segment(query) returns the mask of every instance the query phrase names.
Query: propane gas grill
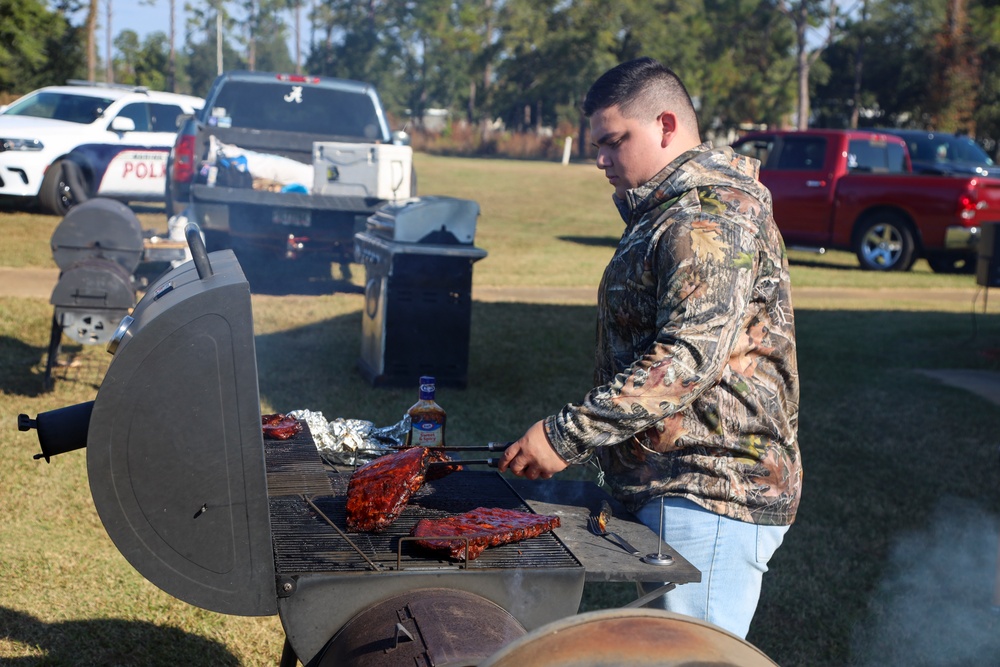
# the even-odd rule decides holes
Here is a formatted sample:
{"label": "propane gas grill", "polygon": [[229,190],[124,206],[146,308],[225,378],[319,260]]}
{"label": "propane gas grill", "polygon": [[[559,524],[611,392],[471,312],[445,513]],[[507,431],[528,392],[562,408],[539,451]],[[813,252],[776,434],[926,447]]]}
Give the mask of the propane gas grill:
{"label": "propane gas grill", "polygon": [[[346,487],[350,472],[324,464],[307,429],[288,441],[263,440],[249,286],[232,251],[207,254],[194,225],[186,233],[194,260],[158,278],[113,334],[107,348],[114,355],[95,401],[19,419],[19,429],[37,428],[43,458],[86,446],[88,475],[95,506],[115,546],[144,577],[178,599],[216,612],[241,615],[280,615],[287,641],[281,664],[334,665],[472,665],[525,633],[577,612],[585,581],[696,581],[700,574],[671,549],[674,564],[665,570],[648,564],[586,531],[586,515],[605,495],[591,484],[511,481],[492,471],[464,470],[425,484],[390,530],[378,535],[345,532]],[[417,519],[461,513],[481,505],[559,515],[563,526],[538,537],[489,549],[470,564],[420,552],[407,533]],[[663,548],[656,535],[637,522],[621,520],[615,528],[646,554]]]}

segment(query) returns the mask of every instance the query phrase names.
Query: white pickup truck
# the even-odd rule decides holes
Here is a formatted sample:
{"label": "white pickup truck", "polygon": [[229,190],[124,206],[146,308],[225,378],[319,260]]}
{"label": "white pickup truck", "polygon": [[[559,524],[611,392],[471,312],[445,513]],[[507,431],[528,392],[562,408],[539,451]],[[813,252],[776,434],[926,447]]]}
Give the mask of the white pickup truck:
{"label": "white pickup truck", "polygon": [[0,111],[0,199],[19,206],[38,206],[47,213],[63,215],[76,203],[95,196],[107,197],[125,201],[163,201],[167,158],[176,136],[178,117],[199,111],[205,102],[197,97],[149,90],[143,87],[71,81],[70,85],[44,87],[20,98]]}
{"label": "white pickup truck", "polygon": [[412,151],[400,134],[391,134],[383,106],[373,85],[328,77],[236,71],[221,74],[210,88],[203,111],[182,122],[168,165],[168,214],[183,212],[202,229],[208,249],[231,247],[237,252],[289,258],[308,257],[345,264],[354,260],[354,233],[364,228],[367,218],[386,202],[416,196],[415,177],[412,167]]}

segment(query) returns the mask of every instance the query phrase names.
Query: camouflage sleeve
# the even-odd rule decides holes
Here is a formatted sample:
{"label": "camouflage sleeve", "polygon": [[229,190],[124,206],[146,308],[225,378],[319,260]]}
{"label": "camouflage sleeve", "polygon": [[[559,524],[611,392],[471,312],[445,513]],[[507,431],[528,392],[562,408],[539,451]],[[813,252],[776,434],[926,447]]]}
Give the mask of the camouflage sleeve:
{"label": "camouflage sleeve", "polygon": [[723,216],[707,212],[702,208],[694,217],[683,213],[662,228],[664,232],[651,249],[650,265],[657,278],[656,338],[645,350],[636,350],[634,361],[607,384],[592,389],[581,404],[568,404],[557,414],[545,419],[546,433],[557,452],[570,463],[583,462],[597,447],[618,444],[648,429],[661,420],[685,409],[704,391],[719,381],[740,333],[741,314],[745,312],[751,295],[757,258],[755,236],[747,227]]}

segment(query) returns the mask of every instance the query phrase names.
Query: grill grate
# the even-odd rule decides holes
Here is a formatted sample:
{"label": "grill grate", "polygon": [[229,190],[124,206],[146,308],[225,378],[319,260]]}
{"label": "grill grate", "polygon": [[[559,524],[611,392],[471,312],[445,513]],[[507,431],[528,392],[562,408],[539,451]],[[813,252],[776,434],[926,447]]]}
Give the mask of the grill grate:
{"label": "grill grate", "polygon": [[[335,573],[439,569],[459,569],[467,566],[462,562],[453,562],[422,550],[407,539],[412,528],[421,518],[444,518],[483,506],[531,512],[526,504],[497,472],[464,470],[425,484],[412,498],[397,520],[382,533],[346,533],[346,489],[352,471],[337,471],[324,467],[307,431],[288,441],[266,441],[271,529],[277,574],[330,572]],[[467,565],[470,570],[542,567],[580,568],[579,562],[554,534],[547,532],[535,538],[490,548]],[[321,484],[316,477],[321,472],[326,483]]]}
{"label": "grill grate", "polygon": [[333,490],[308,426],[304,421],[300,421],[303,427],[299,433],[286,441],[265,439],[265,451],[268,493],[269,497],[296,495],[330,495]]}

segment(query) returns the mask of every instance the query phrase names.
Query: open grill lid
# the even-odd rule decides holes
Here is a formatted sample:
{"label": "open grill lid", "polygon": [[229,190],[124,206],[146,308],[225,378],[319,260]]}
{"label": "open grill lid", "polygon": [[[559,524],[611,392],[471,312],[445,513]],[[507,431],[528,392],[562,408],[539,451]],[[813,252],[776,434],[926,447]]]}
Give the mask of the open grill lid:
{"label": "open grill lid", "polygon": [[191,261],[169,272],[151,286],[130,317],[125,318],[108,347],[115,353],[94,404],[87,441],[88,476],[95,505],[108,533],[122,554],[144,577],[174,597],[215,612],[242,615],[268,615],[277,613],[250,292],[245,276],[231,250],[205,255],[203,246]]}

